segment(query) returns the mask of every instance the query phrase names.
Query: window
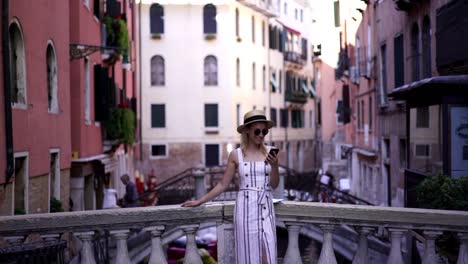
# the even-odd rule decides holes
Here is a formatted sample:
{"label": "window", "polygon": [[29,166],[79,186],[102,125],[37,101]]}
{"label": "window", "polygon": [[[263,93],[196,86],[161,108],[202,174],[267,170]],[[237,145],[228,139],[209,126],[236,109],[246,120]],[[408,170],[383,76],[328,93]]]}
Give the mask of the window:
{"label": "window", "polygon": [[27,154],[15,154],[14,167],[15,167],[14,174],[14,214],[28,214],[28,198],[29,190],[28,186],[29,174],[28,158]]}
{"label": "window", "polygon": [[236,107],[236,113],[237,127],[239,127],[240,126],[242,122],[241,117],[241,108],[240,104],[237,104]]}
{"label": "window", "polygon": [[[95,17],[100,18],[101,16],[101,6],[102,0],[94,0],[93,8],[93,12]],[[88,1],[88,8],[89,6],[89,0],[85,0],[87,3]]]}
{"label": "window", "polygon": [[154,86],[164,86],[165,84],[165,62],[163,57],[159,55],[156,55],[151,58],[151,85]]}
{"label": "window", "polygon": [[295,18],[297,21],[298,17],[298,10],[296,7],[295,12]]}
{"label": "window", "polygon": [[256,88],[256,66],[255,61],[252,65],[252,87],[254,91]]}
{"label": "window", "polygon": [[386,44],[383,44],[380,49],[381,61],[380,69],[381,73],[380,76],[381,76],[380,80],[381,94],[381,104],[387,104],[388,102],[387,89],[387,66],[386,64],[387,60],[386,55]]}
{"label": "window", "polygon": [[301,8],[300,13],[300,22],[303,22],[303,11]]}
{"label": "window", "polygon": [[344,111],[343,102],[342,100],[338,100],[337,103],[336,113],[337,115],[337,123],[339,124],[343,123],[344,115]]}
{"label": "window", "polygon": [[348,124],[351,120],[351,115],[350,96],[350,92],[349,85],[343,85],[342,90],[343,111],[343,122],[344,124]]}
{"label": "window", "polygon": [[219,145],[217,144],[206,144],[205,147],[205,166],[209,167],[214,166],[219,166]]}
{"label": "window", "polygon": [[218,127],[218,104],[205,104],[205,127]]}
{"label": "window", "polygon": [[287,6],[288,8],[286,1],[284,4],[284,14],[287,15]]}
{"label": "window", "polygon": [[236,84],[239,88],[240,86],[240,61],[238,57],[236,60]]}
{"label": "window", "polygon": [[304,111],[302,110],[291,110],[292,127],[295,128],[303,128],[304,126]]}
{"label": "window", "polygon": [[90,125],[91,121],[91,115],[90,110],[91,106],[90,77],[90,66],[89,59],[85,57],[84,62],[84,72],[85,76],[84,85],[84,99],[85,123]]}
{"label": "window", "polygon": [[334,15],[335,27],[340,27],[340,5],[339,0],[338,0],[334,2]]}
{"label": "window", "polygon": [[321,102],[319,102],[321,101],[317,102],[317,124],[320,125],[321,125]]}
{"label": "window", "polygon": [[50,157],[49,184],[50,184],[49,189],[49,193],[51,199],[53,197],[60,201],[60,166],[59,151],[57,150],[51,150]]}
{"label": "window", "polygon": [[[389,159],[390,157],[390,139],[386,138],[383,141],[383,153],[384,157],[382,158],[386,159]],[[384,162],[388,162],[386,161],[384,160]]]}
{"label": "window", "polygon": [[155,3],[157,4],[152,4],[150,8],[150,33],[153,35],[163,34],[164,32],[164,11],[163,7],[159,4]]}
{"label": "window", "polygon": [[262,46],[265,46],[265,23],[266,22],[262,21]]}
{"label": "window", "polygon": [[216,17],[217,13],[216,8],[213,4],[208,4],[204,6],[203,11],[203,19],[204,33],[207,34],[216,34],[217,32],[217,24]]}
{"label": "window", "polygon": [[395,74],[394,81],[394,88],[400,87],[400,86],[404,85],[404,50],[403,35],[401,34],[394,38],[394,70]]}
{"label": "window", "polygon": [[266,69],[265,64],[262,69],[262,85],[264,92],[266,89]]}
{"label": "window", "polygon": [[361,100],[361,128],[364,129],[365,119],[365,113],[364,108],[365,110],[364,105],[364,100]]}
{"label": "window", "polygon": [[151,156],[154,157],[167,157],[167,146],[165,145],[151,145]]}
{"label": "window", "polygon": [[[88,8],[89,8],[89,0],[83,0],[83,4]],[[97,0],[95,0],[95,1],[96,1]]]}
{"label": "window", "polygon": [[165,105],[163,104],[152,104],[151,107],[151,127],[154,128],[163,128],[166,126],[165,121]]}
{"label": "window", "polygon": [[372,130],[373,122],[373,106],[372,97],[369,97],[369,106],[368,104],[369,112],[368,110],[369,116],[369,130]]}
{"label": "window", "polygon": [[48,99],[48,108],[49,112],[54,112],[54,113],[58,112],[58,95],[57,68],[57,64],[55,52],[53,47],[50,43],[47,47],[46,55],[46,59],[47,65],[46,64],[47,73],[47,77]]}
{"label": "window", "polygon": [[400,144],[399,148],[400,156],[400,168],[406,168],[407,153],[406,144],[406,139],[400,139]]}
{"label": "window", "polygon": [[356,55],[355,53],[356,61],[356,70],[357,76],[360,76],[361,74],[361,53],[360,40],[357,36],[356,39]]}
{"label": "window", "polygon": [[274,123],[274,127],[278,126],[277,125],[277,109],[275,108],[271,108],[270,111],[270,118]]}
{"label": "window", "polygon": [[309,128],[313,128],[314,126],[314,115],[312,110],[309,110]]}
{"label": "window", "polygon": [[360,101],[357,100],[356,102],[357,104],[357,126],[358,130],[361,129],[362,125],[361,127],[361,106]]}
{"label": "window", "polygon": [[432,76],[431,69],[431,29],[430,20],[429,16],[426,15],[423,20],[422,33],[422,73],[424,78],[427,78]]}
{"label": "window", "polygon": [[214,86],[218,85],[218,70],[217,59],[214,55],[210,55],[205,57],[204,62],[204,84],[207,86]]}
{"label": "window", "polygon": [[280,119],[281,127],[285,127],[284,128],[288,127],[288,122],[289,124],[288,117],[288,110],[286,109],[280,109]]}
{"label": "window", "polygon": [[416,127],[419,128],[429,128],[429,107],[427,106],[423,106],[425,107],[418,107],[416,110]]}
{"label": "window", "polygon": [[282,72],[283,71],[279,70],[278,77],[278,88],[280,94],[282,90]]}
{"label": "window", "polygon": [[235,29],[236,35],[239,39],[240,35],[239,20],[239,11],[236,7],[235,14]]}
{"label": "window", "polygon": [[276,73],[274,69],[270,69],[271,73],[271,81],[270,79],[271,87],[271,91],[272,93],[276,93],[277,87],[278,85],[276,79],[277,81],[276,77]]}
{"label": "window", "polygon": [[251,27],[252,35],[252,42],[255,43],[255,18],[253,15],[252,18],[251,24],[252,29]]}
{"label": "window", "polygon": [[10,42],[11,53],[10,54],[11,83],[11,101],[13,104],[25,106],[26,104],[26,75],[25,55],[24,44],[23,40],[22,33],[17,23],[12,23],[9,28]]}
{"label": "window", "polygon": [[416,144],[415,147],[415,156],[417,157],[426,158],[430,157],[430,145],[426,144]]}
{"label": "window", "polygon": [[412,28],[411,35],[411,55],[412,75],[412,81],[418,81],[420,78],[420,66],[419,45],[419,28],[417,23],[414,23]]}
{"label": "window", "polygon": [[370,77],[372,57],[372,29],[370,24],[368,24],[367,31],[367,45],[366,49],[367,53],[366,60],[366,71],[365,75],[369,77]]}

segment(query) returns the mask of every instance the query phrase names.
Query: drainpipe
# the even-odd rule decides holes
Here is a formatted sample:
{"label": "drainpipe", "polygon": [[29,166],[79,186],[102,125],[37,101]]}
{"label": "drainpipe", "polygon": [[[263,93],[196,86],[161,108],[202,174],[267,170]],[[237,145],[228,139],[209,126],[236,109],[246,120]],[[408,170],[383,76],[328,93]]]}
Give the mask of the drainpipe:
{"label": "drainpipe", "polygon": [[[271,18],[267,17],[266,29],[267,33],[267,37],[265,41],[266,48],[267,52],[267,80],[266,80],[268,92],[268,105],[267,112],[269,109],[271,114],[271,94],[272,92],[270,88],[271,82],[270,62],[270,44],[269,46],[270,40],[270,30],[269,32],[270,26],[270,19]],[[273,138],[272,131],[271,132],[269,137],[270,143],[271,146],[272,144]],[[267,115],[268,116],[266,112],[265,115]],[[270,118],[271,120],[271,115]]]}
{"label": "drainpipe", "polygon": [[139,36],[138,41],[139,63],[138,67],[139,81],[138,80],[139,86],[139,115],[138,115],[140,119],[139,124],[139,128],[140,146],[139,153],[140,159],[142,162],[143,158],[143,154],[142,133],[142,119],[141,121],[142,115],[142,65],[141,61],[142,61],[141,41],[142,37],[141,24],[141,9],[142,1],[140,0],[138,4],[138,32]]}
{"label": "drainpipe", "polygon": [[10,91],[11,83],[10,61],[9,32],[9,0],[2,0],[2,38],[3,62],[3,74],[4,96],[5,118],[6,160],[6,175],[5,179],[4,190],[13,175],[14,169],[13,144],[12,118],[11,97],[11,89]]}

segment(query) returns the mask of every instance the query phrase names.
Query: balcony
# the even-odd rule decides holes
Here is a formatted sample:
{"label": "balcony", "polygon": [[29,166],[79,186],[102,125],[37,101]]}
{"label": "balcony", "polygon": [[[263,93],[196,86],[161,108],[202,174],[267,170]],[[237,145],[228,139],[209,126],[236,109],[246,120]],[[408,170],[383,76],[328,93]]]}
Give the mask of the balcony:
{"label": "balcony", "polygon": [[256,11],[259,12],[268,17],[274,17],[278,16],[278,7],[274,4],[272,0],[237,0],[237,1],[250,8],[251,8]]}
{"label": "balcony", "polygon": [[306,58],[303,57],[300,53],[292,51],[286,51],[282,54],[284,54],[285,66],[291,68],[297,69],[301,69],[304,65],[306,62]]}
{"label": "balcony", "polygon": [[[0,217],[0,235],[11,245],[23,245],[26,236],[34,232],[39,240],[59,242],[69,236],[65,262],[70,261],[84,263],[98,263],[101,254],[94,251],[100,247],[95,244],[98,234],[107,233],[115,244],[114,258],[120,263],[137,263],[146,257],[150,257],[149,263],[168,263],[162,247],[179,237],[186,235],[185,263],[202,263],[196,247],[195,235],[198,230],[215,225],[217,236],[217,256],[219,263],[235,263],[233,251],[234,245],[232,225],[234,202],[212,202],[196,208],[185,208],[175,205],[120,209]],[[403,238],[413,237],[421,248],[423,263],[437,263],[437,256],[435,248],[435,239],[445,231],[455,232],[460,240],[458,263],[468,263],[468,212],[404,208],[394,208],[359,205],[350,205],[288,201],[275,205],[277,226],[288,231],[288,243],[285,255],[278,257],[283,259],[283,263],[300,263],[301,259],[299,248],[299,235],[305,235],[322,244],[320,256],[318,263],[336,263],[335,252],[356,263],[368,263],[370,257],[377,250],[369,244],[378,239],[386,249],[379,251],[385,263],[404,263],[405,252]],[[343,229],[357,238],[347,244],[343,242],[343,237],[339,237]],[[143,234],[147,237],[136,247],[130,243],[136,234]]]}
{"label": "balcony", "polygon": [[302,90],[299,90],[287,89],[285,95],[285,101],[290,102],[303,104],[306,103],[309,97],[309,94]]}

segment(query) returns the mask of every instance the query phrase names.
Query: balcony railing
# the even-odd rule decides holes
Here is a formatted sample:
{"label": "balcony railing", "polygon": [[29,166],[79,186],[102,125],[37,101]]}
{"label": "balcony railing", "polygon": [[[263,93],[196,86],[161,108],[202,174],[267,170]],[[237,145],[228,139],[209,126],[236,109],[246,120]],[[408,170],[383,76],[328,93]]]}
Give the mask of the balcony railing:
{"label": "balcony railing", "polygon": [[297,67],[301,67],[305,64],[306,60],[306,59],[303,58],[302,54],[297,52],[291,51],[285,51],[284,54],[284,60],[288,63],[292,64],[292,65]]}
{"label": "balcony railing", "polygon": [[278,16],[278,8],[275,3],[276,3],[276,1],[270,0],[236,0],[239,2],[251,8],[256,11],[261,13],[267,16],[268,17],[273,17]]}
{"label": "balcony railing", "polygon": [[285,95],[285,100],[290,102],[299,103],[303,104],[307,102],[309,95],[305,92],[303,90],[299,90],[287,89]]}
{"label": "balcony railing", "polygon": [[[64,233],[71,234],[81,240],[78,257],[82,263],[96,263],[93,245],[93,240],[96,232],[109,232],[116,244],[115,258],[121,263],[139,262],[137,258],[146,249],[150,257],[150,263],[167,263],[163,249],[163,245],[183,235],[187,235],[187,240],[184,263],[202,263],[196,247],[195,235],[198,230],[209,225],[215,225],[217,229],[218,253],[218,262],[228,264],[235,263],[233,251],[234,246],[233,223],[232,225],[234,202],[214,202],[194,208],[183,208],[178,205],[76,212],[0,217],[0,236],[10,243],[16,245],[22,244],[26,234],[37,233],[46,241],[60,240]],[[423,244],[422,263],[437,263],[435,240],[445,231],[455,232],[460,241],[458,263],[468,263],[468,212],[403,208],[299,202],[285,202],[275,205],[277,224],[286,227],[289,233],[288,246],[282,263],[300,263],[299,235],[316,230],[314,239],[322,243],[320,257],[317,263],[336,263],[334,251],[340,248],[333,236],[335,230],[342,226],[351,227],[350,231],[356,233],[359,238],[350,257],[356,263],[369,263],[369,253],[368,238],[374,239],[382,233],[388,233],[390,251],[386,257],[386,263],[403,263],[402,238],[409,234],[416,238]],[[145,249],[138,248],[136,253],[128,250],[127,243],[131,229],[141,230],[150,234],[152,244]]]}

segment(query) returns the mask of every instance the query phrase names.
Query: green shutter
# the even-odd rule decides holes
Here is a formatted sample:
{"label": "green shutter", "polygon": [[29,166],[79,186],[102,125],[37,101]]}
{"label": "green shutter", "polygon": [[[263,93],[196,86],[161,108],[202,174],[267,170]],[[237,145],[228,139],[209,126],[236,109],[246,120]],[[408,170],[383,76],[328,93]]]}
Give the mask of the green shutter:
{"label": "green shutter", "polygon": [[339,27],[340,25],[340,14],[339,5],[339,1],[335,1],[334,4],[334,13],[335,23],[335,27]]}

